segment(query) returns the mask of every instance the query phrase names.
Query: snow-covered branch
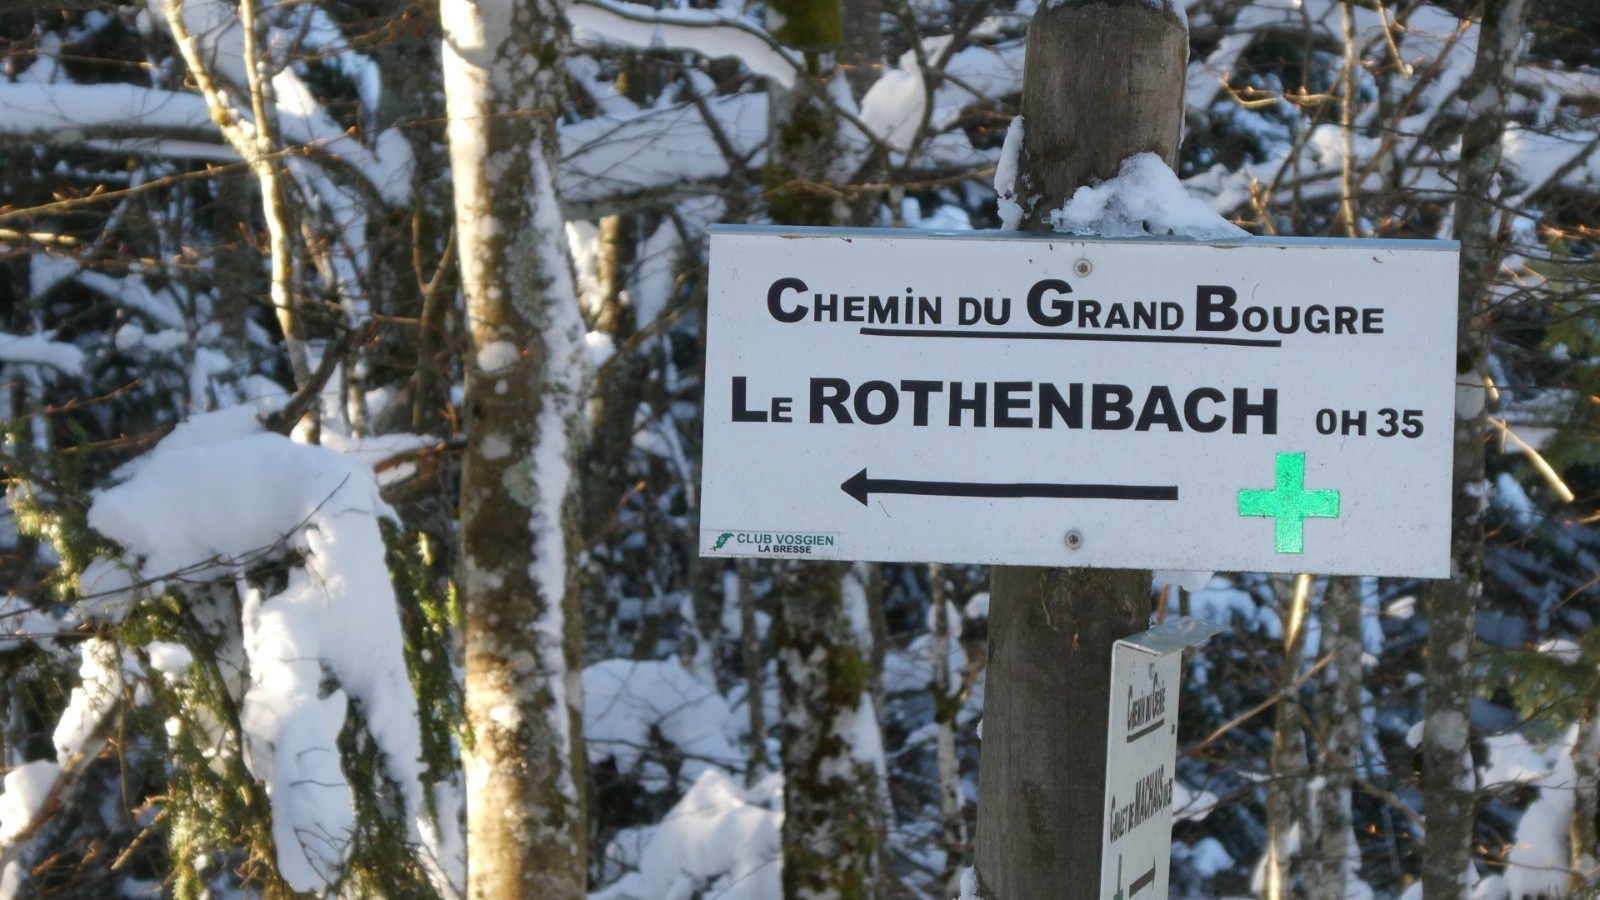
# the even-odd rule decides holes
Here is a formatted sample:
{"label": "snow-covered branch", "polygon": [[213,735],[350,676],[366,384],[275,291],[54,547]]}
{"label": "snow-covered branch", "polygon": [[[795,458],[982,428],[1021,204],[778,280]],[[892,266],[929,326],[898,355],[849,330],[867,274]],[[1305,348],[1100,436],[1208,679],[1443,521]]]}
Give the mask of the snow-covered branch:
{"label": "snow-covered branch", "polygon": [[581,45],[619,46],[642,50],[688,51],[710,59],[736,58],[755,75],[770,78],[786,87],[792,84],[800,62],[792,52],[784,48],[765,30],[738,16],[698,9],[659,9],[620,0],[579,0],[568,7],[567,14],[574,30],[574,41]]}

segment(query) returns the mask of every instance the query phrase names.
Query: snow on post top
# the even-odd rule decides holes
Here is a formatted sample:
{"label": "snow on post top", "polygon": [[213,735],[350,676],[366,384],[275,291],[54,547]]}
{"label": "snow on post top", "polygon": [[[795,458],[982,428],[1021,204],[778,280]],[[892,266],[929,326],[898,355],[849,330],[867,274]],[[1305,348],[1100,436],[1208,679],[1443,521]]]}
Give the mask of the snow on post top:
{"label": "snow on post top", "polygon": [[1158,155],[1147,152],[1134,155],[1123,161],[1116,177],[1098,184],[1079,188],[1064,206],[1050,213],[1049,221],[1054,232],[1089,236],[1122,237],[1156,235],[1208,240],[1230,240],[1248,236],[1245,231],[1224,219],[1201,200],[1188,194],[1178,178]]}
{"label": "snow on post top", "polygon": [[[1188,24],[1185,6],[1183,0],[1133,0],[1133,2],[1140,2],[1159,11],[1167,11],[1173,13],[1187,30]],[[1070,1],[1068,0],[1044,0],[1044,9],[1053,9]]]}
{"label": "snow on post top", "polygon": [[1017,230],[1025,212],[1016,194],[1016,180],[1019,169],[1021,147],[1024,135],[1024,116],[1018,115],[1013,118],[1007,131],[995,172],[994,185],[997,195],[997,205],[1003,230],[1012,231]]}

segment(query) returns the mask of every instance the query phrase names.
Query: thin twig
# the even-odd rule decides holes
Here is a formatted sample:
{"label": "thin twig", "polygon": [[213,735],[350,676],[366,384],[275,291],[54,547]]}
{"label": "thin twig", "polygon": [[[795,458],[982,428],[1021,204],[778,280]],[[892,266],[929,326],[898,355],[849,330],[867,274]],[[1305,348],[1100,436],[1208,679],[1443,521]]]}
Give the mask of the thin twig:
{"label": "thin twig", "polygon": [[377,324],[370,321],[344,334],[323,355],[316,370],[312,373],[307,383],[287,402],[283,408],[264,417],[263,424],[268,431],[288,435],[319,399],[323,389],[338,367],[355,348],[369,340],[376,332]]}
{"label": "thin twig", "polygon": [[[1273,707],[1279,700],[1282,692],[1276,692],[1251,709],[1222,725],[1201,741],[1183,750],[1180,756],[1187,758],[1194,756],[1224,736],[1230,731],[1259,714]],[[1319,672],[1331,662],[1333,655],[1327,654],[1320,658],[1295,680],[1296,689]]]}

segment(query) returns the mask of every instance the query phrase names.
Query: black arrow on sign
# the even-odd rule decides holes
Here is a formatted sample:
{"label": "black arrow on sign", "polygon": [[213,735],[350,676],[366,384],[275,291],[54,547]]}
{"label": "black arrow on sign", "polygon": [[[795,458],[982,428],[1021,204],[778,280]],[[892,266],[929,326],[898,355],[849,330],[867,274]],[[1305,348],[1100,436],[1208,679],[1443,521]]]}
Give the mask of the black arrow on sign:
{"label": "black arrow on sign", "polygon": [[1055,484],[1049,483],[989,483],[868,478],[868,470],[864,468],[841,484],[841,489],[863,505],[868,505],[869,494],[888,493],[933,496],[998,498],[1030,498],[1141,500],[1177,501],[1179,488],[1174,485]]}
{"label": "black arrow on sign", "polygon": [[1157,869],[1153,867],[1130,884],[1128,893],[1130,898],[1146,887],[1154,883]]}

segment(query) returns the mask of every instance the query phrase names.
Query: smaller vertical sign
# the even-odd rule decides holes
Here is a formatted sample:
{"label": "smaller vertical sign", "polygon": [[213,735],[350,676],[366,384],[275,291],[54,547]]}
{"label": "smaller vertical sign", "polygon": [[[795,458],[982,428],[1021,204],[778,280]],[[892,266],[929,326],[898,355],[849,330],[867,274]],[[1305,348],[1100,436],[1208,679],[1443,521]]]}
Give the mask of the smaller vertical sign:
{"label": "smaller vertical sign", "polygon": [[1104,900],[1164,900],[1168,892],[1179,685],[1183,649],[1222,630],[1216,626],[1183,616],[1116,643],[1113,651],[1109,725],[1107,735],[1107,768],[1100,896]]}

